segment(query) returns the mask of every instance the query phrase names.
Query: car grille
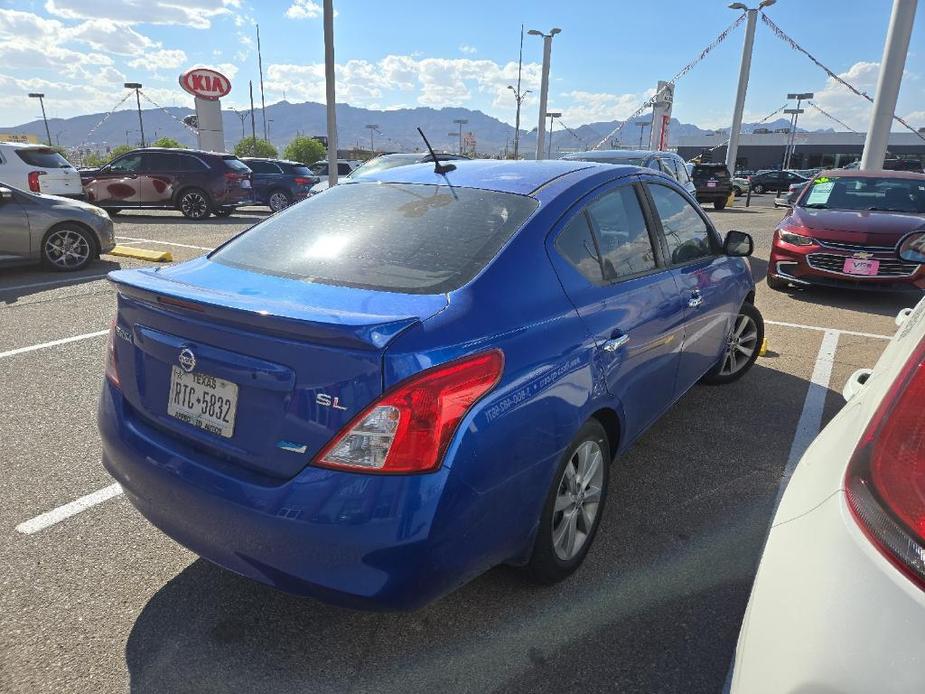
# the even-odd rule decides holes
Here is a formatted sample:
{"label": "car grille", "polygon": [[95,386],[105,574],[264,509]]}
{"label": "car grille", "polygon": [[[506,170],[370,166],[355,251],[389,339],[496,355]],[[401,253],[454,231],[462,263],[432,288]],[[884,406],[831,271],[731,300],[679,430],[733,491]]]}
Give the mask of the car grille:
{"label": "car grille", "polygon": [[863,245],[846,243],[815,239],[817,243],[821,246],[828,248],[847,251],[851,253],[862,252],[870,252],[875,254],[890,253],[895,253],[895,246]]}
{"label": "car grille", "polygon": [[[876,277],[905,277],[913,275],[918,270],[919,265],[899,260],[891,253],[878,252],[873,254],[873,258],[880,261]],[[815,269],[860,279],[866,277],[861,275],[852,275],[843,272],[845,260],[852,256],[847,254],[821,253],[814,253],[807,256],[807,261],[810,266]]]}

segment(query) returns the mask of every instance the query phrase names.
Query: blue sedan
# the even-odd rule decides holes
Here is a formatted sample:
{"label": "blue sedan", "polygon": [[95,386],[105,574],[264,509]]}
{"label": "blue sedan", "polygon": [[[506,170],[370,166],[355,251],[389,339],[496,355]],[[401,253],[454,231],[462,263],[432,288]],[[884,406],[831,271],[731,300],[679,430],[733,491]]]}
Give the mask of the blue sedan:
{"label": "blue sedan", "polygon": [[749,235],[731,230],[723,240],[693,199],[672,178],[642,168],[563,160],[543,162],[459,161],[443,174],[427,163],[382,171],[374,181],[342,184],[267,219],[202,258],[171,267],[112,272],[118,297],[99,412],[104,464],[143,516],[178,542],[223,567],[287,591],[366,609],[412,609],[426,604],[499,563],[518,565],[538,583],[558,582],[577,569],[589,550],[600,522],[615,459],[697,382],[724,383],[740,378],[752,366],[764,336],[747,257],[753,248]]}

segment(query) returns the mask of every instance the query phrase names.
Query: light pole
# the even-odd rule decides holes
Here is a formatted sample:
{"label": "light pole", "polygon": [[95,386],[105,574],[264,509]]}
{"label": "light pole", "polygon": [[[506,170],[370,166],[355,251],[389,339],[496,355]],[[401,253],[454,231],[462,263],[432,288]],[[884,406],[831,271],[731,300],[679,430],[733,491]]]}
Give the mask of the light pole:
{"label": "light pole", "polygon": [[370,152],[372,153],[375,151],[374,146],[374,131],[378,130],[379,126],[375,124],[367,124],[365,127],[369,129],[370,141]]}
{"label": "light pole", "polygon": [[36,98],[39,100],[41,108],[43,120],[46,131],[48,145],[51,146],[52,144],[51,137],[43,101],[44,97],[44,93],[29,93],[29,98]]}
{"label": "light pole", "polygon": [[133,89],[135,92],[137,109],[139,121],[139,127],[141,138],[141,147],[146,147],[143,127],[142,114],[140,104],[140,98],[139,91],[142,87],[142,83],[132,82],[123,83],[126,89]]}
{"label": "light pole", "polygon": [[650,126],[650,123],[646,123],[645,121],[637,121],[636,124],[640,129],[639,144],[639,149],[642,150],[643,135],[645,128]]}
{"label": "light pole", "polygon": [[918,0],[894,0],[889,26],[885,43],[874,103],[872,107],[871,118],[866,137],[860,165],[860,169],[877,169],[882,168],[888,145],[888,140],[900,87]]}
{"label": "light pole", "polygon": [[240,111],[236,109],[232,108],[232,112],[240,118],[242,129],[242,140],[244,140],[246,136],[245,129],[245,122],[248,115],[248,111]]}
{"label": "light pole", "polygon": [[814,98],[814,93],[789,93],[786,98],[798,100],[796,109],[785,109],[783,113],[791,114],[792,118],[787,148],[785,153],[783,169],[789,169],[794,148],[795,148],[795,139],[798,116],[805,111],[800,108],[801,101]]}
{"label": "light pole", "polygon": [[335,67],[333,21],[334,15],[333,0],[323,0],[323,29],[325,61],[326,113],[327,118],[328,156],[328,183],[330,187],[337,184],[338,157],[337,152],[336,107],[335,82]]}
{"label": "light pole", "polygon": [[730,174],[734,174],[745,100],[749,77],[751,60],[754,41],[757,12],[774,4],[777,0],[762,0],[756,8],[749,8],[741,2],[735,2],[729,5],[729,9],[744,10],[747,15],[747,22],[739,75],[736,99],[729,141],[727,148],[726,164]]}
{"label": "light pole", "polygon": [[463,147],[462,126],[468,123],[468,119],[454,119],[453,123],[459,125],[458,139],[458,153],[461,155],[463,152]]}
{"label": "light pole", "polygon": [[527,90],[521,92],[519,86],[516,90],[512,85],[508,85],[508,89],[512,90],[514,94],[516,103],[515,128],[513,154],[514,159],[518,159],[519,147],[520,114],[522,102],[531,91]]}
{"label": "light pole", "polygon": [[551,151],[553,135],[553,120],[556,118],[560,118],[562,114],[561,112],[549,112],[545,115],[547,115],[550,121],[549,128],[549,139],[547,147],[547,159],[551,157]]}
{"label": "light pole", "polygon": [[532,29],[527,32],[531,35],[542,36],[544,40],[544,48],[541,81],[539,115],[537,133],[537,144],[535,157],[538,161],[544,157],[545,134],[545,123],[548,92],[548,85],[552,38],[557,34],[561,32],[561,28],[553,28],[547,35],[538,30]]}

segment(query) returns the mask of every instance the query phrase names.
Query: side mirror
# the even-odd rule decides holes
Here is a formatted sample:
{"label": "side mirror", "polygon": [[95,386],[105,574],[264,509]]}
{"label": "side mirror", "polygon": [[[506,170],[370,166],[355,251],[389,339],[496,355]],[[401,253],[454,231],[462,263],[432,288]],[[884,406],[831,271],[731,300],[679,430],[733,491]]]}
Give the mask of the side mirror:
{"label": "side mirror", "polygon": [[724,251],[725,255],[735,257],[743,257],[750,256],[753,252],[754,246],[752,238],[748,233],[735,230],[730,230],[725,237],[724,246]]}
{"label": "side mirror", "polygon": [[897,254],[900,259],[904,261],[919,264],[925,263],[925,230],[910,232],[900,240],[897,246]]}
{"label": "side mirror", "polygon": [[12,190],[4,186],[0,186],[0,202],[4,202],[12,200],[13,196]]}

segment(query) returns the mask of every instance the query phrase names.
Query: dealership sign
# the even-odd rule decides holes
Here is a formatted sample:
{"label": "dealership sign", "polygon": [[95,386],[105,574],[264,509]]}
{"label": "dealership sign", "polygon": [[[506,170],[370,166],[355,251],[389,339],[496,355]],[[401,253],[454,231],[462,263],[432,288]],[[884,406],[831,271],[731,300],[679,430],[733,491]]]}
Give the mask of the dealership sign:
{"label": "dealership sign", "polygon": [[200,98],[212,101],[216,101],[230,93],[231,89],[230,80],[219,72],[206,68],[194,68],[181,74],[179,80],[180,86],[189,93]]}

